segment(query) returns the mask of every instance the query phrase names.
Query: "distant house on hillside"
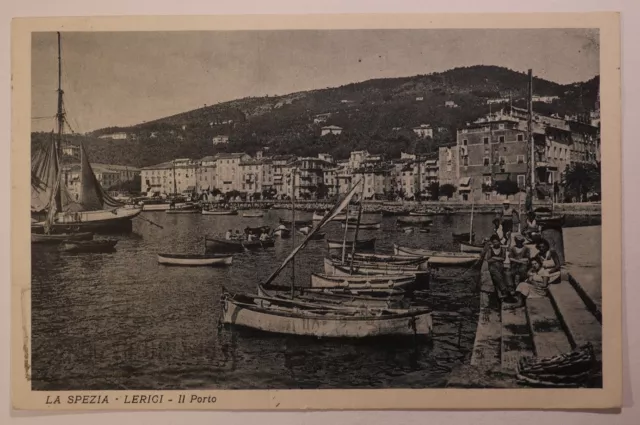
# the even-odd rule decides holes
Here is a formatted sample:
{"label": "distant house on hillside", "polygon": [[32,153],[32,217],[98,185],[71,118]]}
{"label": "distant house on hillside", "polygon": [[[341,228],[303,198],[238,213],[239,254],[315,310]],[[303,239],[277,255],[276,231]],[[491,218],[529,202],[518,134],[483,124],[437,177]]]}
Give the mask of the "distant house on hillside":
{"label": "distant house on hillside", "polygon": [[68,145],[62,147],[62,154],[66,156],[69,156],[75,158],[79,158],[80,156],[80,147],[75,145],[68,144]]}
{"label": "distant house on hillside", "polygon": [[106,134],[99,136],[100,139],[105,139],[120,140],[127,139],[127,133],[125,132],[120,132],[116,133]]}
{"label": "distant house on hillside", "polygon": [[419,96],[414,99],[417,101],[424,101],[424,97],[423,96]]}
{"label": "distant house on hillside", "polygon": [[329,125],[331,126],[326,126],[321,128],[321,136],[324,136],[330,134],[334,135],[338,135],[342,133],[343,128],[333,125]]}
{"label": "distant house on hillside", "polygon": [[212,138],[212,142],[214,146],[220,144],[224,144],[228,143],[229,139],[229,136],[225,135],[219,135]]}
{"label": "distant house on hillside", "polygon": [[394,127],[393,126],[392,131],[398,131],[402,130],[402,127]]}
{"label": "distant house on hillside", "polygon": [[344,104],[352,103],[353,101],[345,99],[343,99],[342,98],[341,103]]}
{"label": "distant house on hillside", "polygon": [[325,114],[321,114],[315,115],[313,120],[314,124],[318,124],[326,122],[327,120],[331,115],[331,113],[323,113]]}
{"label": "distant house on hillside", "polygon": [[554,100],[558,100],[560,98],[557,96],[540,96],[536,95],[532,96],[532,98],[533,103],[534,102],[553,103]]}
{"label": "distant house on hillside", "polygon": [[454,101],[450,100],[446,101],[445,102],[445,107],[453,108],[457,108],[458,106]]}
{"label": "distant house on hillside", "polygon": [[486,102],[486,104],[494,104],[507,103],[511,100],[508,98],[498,98],[494,99],[488,99]]}
{"label": "distant house on hillside", "polygon": [[414,133],[423,138],[429,137],[433,137],[433,128],[429,125],[425,124],[421,124],[421,125],[412,129]]}

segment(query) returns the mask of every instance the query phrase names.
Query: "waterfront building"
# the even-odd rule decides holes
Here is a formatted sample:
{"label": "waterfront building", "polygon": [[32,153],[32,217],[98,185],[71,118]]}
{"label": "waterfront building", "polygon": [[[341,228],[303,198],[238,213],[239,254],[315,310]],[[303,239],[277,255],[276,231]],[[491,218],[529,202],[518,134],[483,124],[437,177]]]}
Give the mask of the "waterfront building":
{"label": "waterfront building", "polygon": [[324,170],[332,167],[332,164],[322,159],[313,157],[304,157],[296,160],[294,165],[297,169],[296,175],[298,179],[295,186],[296,192],[296,198],[305,199],[316,199],[318,189],[321,184],[324,185]]}
{"label": "waterfront building", "polygon": [[240,162],[239,167],[242,178],[242,187],[239,191],[248,193],[250,195],[258,193],[261,197],[264,190],[270,190],[273,186],[273,172],[272,161],[264,158],[260,155],[260,158],[252,159],[244,159]]}
{"label": "waterfront building", "polygon": [[200,166],[196,170],[196,192],[200,194],[204,192],[210,191],[217,187],[216,176],[216,158],[213,156],[206,156],[200,160]]}
{"label": "waterfront building", "polygon": [[366,200],[383,198],[391,188],[392,182],[392,166],[375,162],[370,162],[368,163],[364,163],[360,168],[353,170],[353,176],[356,181],[362,180],[364,184],[363,191]]}
{"label": "waterfront building", "polygon": [[324,183],[326,190],[327,197],[331,197],[340,194],[339,190],[338,177],[339,168],[335,167],[330,168],[326,168],[324,171]]}
{"label": "waterfront building", "polygon": [[242,191],[242,174],[240,168],[240,163],[251,158],[247,153],[219,153],[214,156],[216,163],[216,177],[215,179],[218,189],[224,193],[235,190],[238,191]]}

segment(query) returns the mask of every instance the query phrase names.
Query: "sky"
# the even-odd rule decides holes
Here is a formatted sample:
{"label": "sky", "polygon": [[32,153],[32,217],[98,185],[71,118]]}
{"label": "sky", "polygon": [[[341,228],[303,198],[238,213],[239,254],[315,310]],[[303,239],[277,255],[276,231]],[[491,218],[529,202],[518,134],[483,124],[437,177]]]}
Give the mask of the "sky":
{"label": "sky", "polygon": [[[497,65],[523,72],[532,67],[535,76],[563,84],[587,80],[599,74],[599,31],[588,29],[526,29],[404,30],[317,30],[173,32],[62,32],[63,87],[68,118],[74,132],[85,132],[109,126],[128,126],[213,104],[249,96],[280,95],[306,90],[333,87],[374,78],[399,77],[443,71],[460,66]],[[32,131],[49,131],[53,129],[56,110],[57,68],[57,36],[51,33],[33,33],[32,45]]]}

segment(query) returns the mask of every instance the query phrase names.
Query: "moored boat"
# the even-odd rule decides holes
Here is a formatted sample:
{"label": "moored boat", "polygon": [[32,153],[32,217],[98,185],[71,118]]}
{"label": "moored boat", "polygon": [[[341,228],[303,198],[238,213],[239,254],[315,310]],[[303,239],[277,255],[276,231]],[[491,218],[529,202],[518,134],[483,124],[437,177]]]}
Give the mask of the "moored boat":
{"label": "moored boat", "polygon": [[248,211],[242,213],[242,217],[249,218],[259,218],[264,216],[263,212],[259,211]]}
{"label": "moored boat", "polygon": [[[381,222],[361,223],[360,223],[358,227],[357,223],[356,223],[348,222],[350,223],[346,224],[347,228],[350,229],[356,229],[357,226],[360,230],[373,230],[380,229],[381,227]],[[345,223],[342,223],[342,228],[345,228]]]}
{"label": "moored boat", "polygon": [[376,276],[359,275],[341,276],[313,273],[311,275],[310,287],[314,288],[335,289],[339,288],[360,289],[377,289],[404,288],[408,287],[415,283],[415,276],[397,275],[388,275]]}
{"label": "moored boat", "polygon": [[118,241],[109,239],[105,239],[101,240],[77,241],[66,241],[62,242],[61,250],[65,252],[74,253],[90,253],[107,252],[111,252],[115,250],[115,246]]}
{"label": "moored boat", "polygon": [[336,306],[270,297],[263,297],[246,294],[226,294],[222,297],[223,309],[222,323],[245,327],[273,333],[330,338],[356,338],[393,336],[420,337],[429,337],[433,328],[431,311],[427,309],[376,309]]}
{"label": "moored boat", "polygon": [[[352,249],[353,245],[353,240],[345,240],[347,241],[339,240],[327,239],[327,243],[328,249],[342,249],[344,245],[348,249]],[[368,239],[360,239],[356,241],[355,246],[356,250],[371,250],[375,249],[376,238],[372,238]]]}
{"label": "moored boat", "polygon": [[34,244],[58,244],[64,241],[85,241],[93,239],[94,234],[90,232],[81,232],[79,233],[71,233],[49,234],[42,233],[42,234],[35,233],[31,233],[31,242]]}
{"label": "moored boat", "polygon": [[485,246],[484,244],[473,244],[466,242],[460,242],[460,252],[478,253],[482,252],[484,250]]}
{"label": "moored boat", "polygon": [[214,253],[239,253],[248,250],[252,250],[264,248],[273,247],[275,244],[273,239],[262,241],[257,240],[253,241],[235,240],[229,240],[214,238],[205,238],[205,248],[207,252]]}
{"label": "moored boat", "polygon": [[178,206],[175,207],[165,211],[168,214],[192,214],[201,213],[201,208],[199,205],[195,204],[188,203],[178,207]]}
{"label": "moored boat", "polygon": [[273,233],[274,236],[278,236],[282,238],[289,238],[291,235],[291,231],[288,229],[278,228],[274,230]]}
{"label": "moored boat", "polygon": [[[401,264],[421,264],[427,261],[428,257],[423,256],[411,255],[375,254],[377,253],[362,253],[356,252],[353,256],[354,260],[359,261],[382,263]],[[348,252],[347,259],[351,259],[352,255]]]}
{"label": "moored boat", "polygon": [[352,268],[349,264],[342,264],[338,261],[330,265],[325,259],[325,274],[336,276],[349,276],[356,275],[379,276],[383,275],[388,276],[396,276],[398,275],[411,276],[415,277],[415,284],[420,285],[429,285],[430,277],[430,272],[427,270],[419,270],[409,266],[409,268],[397,268],[381,267],[374,265],[354,264]]}
{"label": "moored boat", "polygon": [[[405,304],[409,304],[405,297],[405,291],[401,289],[361,289],[339,288],[330,289],[320,288],[303,288],[305,289],[296,295],[296,299],[310,303],[319,303],[339,306],[356,307],[383,308],[402,308]],[[267,289],[264,285],[259,285],[258,290],[258,295],[262,297],[269,297],[291,299],[290,289],[282,286],[276,287],[270,285]]]}
{"label": "moored boat", "polygon": [[471,234],[470,232],[453,232],[452,235],[453,240],[456,241],[462,242],[471,240],[475,239],[475,233]]}
{"label": "moored boat", "polygon": [[394,253],[400,255],[423,255],[429,257],[428,264],[436,266],[470,266],[479,261],[481,255],[473,253],[437,251],[405,247],[394,244]]}
{"label": "moored boat", "polygon": [[160,253],[157,256],[159,264],[181,266],[226,266],[232,264],[232,255],[224,254],[182,254]]}
{"label": "moored boat", "polygon": [[234,209],[230,210],[219,209],[213,210],[209,210],[203,209],[201,212],[202,215],[216,215],[220,216],[227,215],[238,215],[238,211]]}

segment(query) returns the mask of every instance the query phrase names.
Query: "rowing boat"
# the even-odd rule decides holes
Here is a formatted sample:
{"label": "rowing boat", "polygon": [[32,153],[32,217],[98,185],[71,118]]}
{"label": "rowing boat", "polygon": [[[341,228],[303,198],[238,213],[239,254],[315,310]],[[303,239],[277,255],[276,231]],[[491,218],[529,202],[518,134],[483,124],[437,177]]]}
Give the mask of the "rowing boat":
{"label": "rowing boat", "polygon": [[415,283],[415,276],[398,275],[394,276],[393,275],[373,276],[361,275],[341,276],[312,273],[311,276],[310,288],[334,289],[338,288],[361,289],[377,289],[404,288],[410,286]]}
{"label": "rowing boat", "polygon": [[242,212],[242,217],[249,218],[256,218],[263,217],[263,213],[261,212],[244,212],[243,214]]}
{"label": "rowing boat", "polygon": [[237,326],[250,328],[272,333],[329,338],[355,338],[397,336],[425,338],[431,335],[433,326],[431,310],[425,309],[375,309],[339,306],[315,303],[271,297],[264,297],[247,294],[234,294],[224,293],[222,299],[222,323]]}
{"label": "rowing boat", "polygon": [[201,213],[203,215],[216,215],[220,216],[225,215],[236,215],[238,214],[237,210],[202,210]]}
{"label": "rowing boat", "polygon": [[[346,224],[347,228],[350,229],[354,229],[358,228],[361,230],[373,230],[380,229],[381,227],[381,222],[361,223],[358,225],[357,223],[353,223],[349,222],[350,223]],[[345,223],[342,223],[342,228],[345,228]]]}
{"label": "rowing boat", "polygon": [[65,241],[62,243],[61,250],[65,252],[72,253],[87,253],[110,252],[114,251],[118,240],[103,239],[105,240],[74,241]]}
{"label": "rowing boat", "polygon": [[[401,265],[416,264],[421,264],[427,261],[428,257],[423,256],[411,255],[375,254],[377,253],[360,253],[356,252],[353,256],[354,260],[359,261],[382,263],[388,263]],[[351,253],[347,254],[347,258],[351,260]]]}
{"label": "rowing boat", "polygon": [[248,241],[230,240],[211,238],[205,238],[205,247],[207,252],[228,253],[237,253],[242,252],[245,250],[253,250],[263,248],[273,247],[275,244],[273,238],[265,241]]}
{"label": "rowing boat", "polygon": [[410,215],[408,216],[401,216],[397,217],[397,224],[402,225],[427,225],[432,223],[434,221],[430,217],[426,216],[414,216]]}
{"label": "rowing boat", "polygon": [[465,242],[460,242],[460,251],[464,253],[479,253],[483,251],[486,245],[482,244],[473,244]]}
{"label": "rowing boat", "polygon": [[34,244],[58,244],[64,241],[84,241],[93,239],[93,232],[81,232],[79,233],[63,233],[59,234],[31,233],[31,242]]}
{"label": "rowing boat", "polygon": [[410,265],[406,266],[398,266],[370,263],[354,263],[352,267],[350,264],[344,264],[339,261],[326,258],[324,260],[324,271],[326,275],[340,276],[363,275],[373,275],[396,276],[400,275],[407,276],[415,276],[416,279],[415,284],[429,284],[429,276],[430,272],[427,270],[420,270],[419,267]]}
{"label": "rowing boat", "polygon": [[[356,241],[355,246],[356,250],[371,250],[375,249],[376,238],[372,238],[368,239],[360,239]],[[328,249],[343,249],[343,240],[339,240],[327,239],[327,243]],[[353,240],[344,240],[344,245],[348,250],[352,249],[353,244]]]}
{"label": "rowing boat", "polygon": [[[373,308],[402,308],[405,300],[405,291],[401,289],[362,289],[340,288],[329,289],[319,288],[306,288],[300,293],[296,294],[296,299],[306,302],[313,303],[319,303],[337,306]],[[269,297],[291,299],[290,288],[281,286],[275,286],[269,285],[268,289],[264,285],[258,285],[258,295],[262,297]]]}
{"label": "rowing boat", "polygon": [[[295,226],[298,227],[302,227],[307,226],[311,227],[313,224],[312,220],[295,220]],[[282,219],[279,220],[280,224],[287,226],[291,226],[293,221],[284,219],[280,218]]]}
{"label": "rowing boat", "polygon": [[179,254],[161,253],[157,255],[159,264],[181,266],[226,266],[232,264],[232,255],[224,254]]}
{"label": "rowing boat", "polygon": [[405,247],[394,244],[394,253],[398,255],[421,255],[429,257],[428,262],[429,265],[438,266],[469,266],[479,261],[481,255],[474,253],[452,252],[428,250],[415,248]]}

